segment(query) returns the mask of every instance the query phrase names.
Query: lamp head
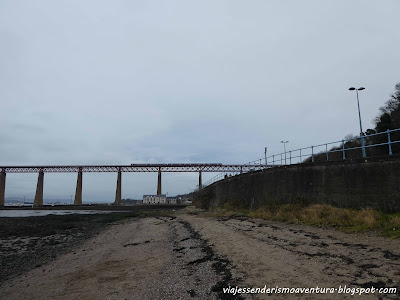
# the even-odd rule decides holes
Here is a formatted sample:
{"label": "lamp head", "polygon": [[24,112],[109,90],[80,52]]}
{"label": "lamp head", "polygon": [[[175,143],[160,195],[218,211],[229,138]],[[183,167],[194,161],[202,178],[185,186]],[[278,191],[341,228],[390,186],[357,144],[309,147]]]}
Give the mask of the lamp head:
{"label": "lamp head", "polygon": [[348,89],[352,91],[356,89],[354,87],[350,87],[350,88]]}
{"label": "lamp head", "polygon": [[364,87],[360,87],[360,88],[357,89],[359,90],[364,90],[365,88]]}

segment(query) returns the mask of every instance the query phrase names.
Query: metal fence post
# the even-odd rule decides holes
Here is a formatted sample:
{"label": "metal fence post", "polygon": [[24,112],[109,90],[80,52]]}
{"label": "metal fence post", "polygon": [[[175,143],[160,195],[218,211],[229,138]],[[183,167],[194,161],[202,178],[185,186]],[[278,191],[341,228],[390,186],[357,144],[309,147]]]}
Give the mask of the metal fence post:
{"label": "metal fence post", "polygon": [[311,146],[312,152],[312,161],[314,164],[314,154],[313,150],[314,146]]}
{"label": "metal fence post", "polygon": [[392,149],[391,145],[390,132],[388,128],[387,132],[388,138],[389,155],[392,155]]}
{"label": "metal fence post", "polygon": [[328,152],[327,143],[326,145],[326,157],[327,161],[329,161]]}
{"label": "metal fence post", "polygon": [[365,133],[361,132],[361,136],[362,148],[362,152],[363,158],[366,158],[366,151],[365,147],[364,134]]}
{"label": "metal fence post", "polygon": [[300,164],[302,162],[302,158],[301,149],[300,150]]}
{"label": "metal fence post", "polygon": [[290,164],[291,166],[291,157],[292,159],[291,155],[291,151],[289,151],[289,153],[290,159],[289,157]]}
{"label": "metal fence post", "polygon": [[343,159],[344,161],[346,159],[345,154],[345,143],[343,139],[342,141],[342,145]]}
{"label": "metal fence post", "polygon": [[275,163],[274,156],[276,155],[273,155],[273,167],[274,165],[274,161]]}

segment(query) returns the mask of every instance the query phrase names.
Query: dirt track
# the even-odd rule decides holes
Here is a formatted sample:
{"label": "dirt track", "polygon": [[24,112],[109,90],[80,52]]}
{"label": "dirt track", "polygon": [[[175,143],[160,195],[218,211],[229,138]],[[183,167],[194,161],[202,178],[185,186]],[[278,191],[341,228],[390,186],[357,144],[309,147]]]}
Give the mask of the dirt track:
{"label": "dirt track", "polygon": [[[36,268],[4,283],[0,288],[0,299],[241,299],[236,295],[224,294],[221,288],[230,286],[247,287],[335,287],[343,286],[362,287],[400,287],[400,252],[399,241],[363,235],[354,235],[304,226],[285,224],[245,218],[227,218],[211,219],[185,213],[178,213],[176,217],[161,217],[135,218],[121,224],[116,224],[73,251],[45,265]],[[240,296],[249,299],[350,299],[354,296],[334,293],[321,295],[309,294],[302,295],[262,294]],[[400,295],[380,295],[376,293],[356,298],[363,299],[398,299]]]}

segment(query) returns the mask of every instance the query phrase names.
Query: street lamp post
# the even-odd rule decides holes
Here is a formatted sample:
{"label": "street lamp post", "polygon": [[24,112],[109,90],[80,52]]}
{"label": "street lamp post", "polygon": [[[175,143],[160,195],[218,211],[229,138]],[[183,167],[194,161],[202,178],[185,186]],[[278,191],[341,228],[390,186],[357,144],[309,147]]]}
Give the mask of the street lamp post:
{"label": "street lamp post", "polygon": [[267,147],[265,147],[265,164],[267,167]]}
{"label": "street lamp post", "polygon": [[359,116],[360,134],[362,146],[362,152],[363,158],[366,158],[365,145],[364,136],[362,128],[361,116],[360,111],[359,98],[358,91],[364,90],[366,88],[362,87],[361,87],[357,89],[353,87],[351,87],[348,89],[352,91],[355,90],[356,92],[357,97],[358,111]]}
{"label": "street lamp post", "polygon": [[285,158],[285,166],[286,164],[286,146],[285,148],[286,143],[290,142],[288,141],[281,141],[281,144],[282,142],[284,146]]}

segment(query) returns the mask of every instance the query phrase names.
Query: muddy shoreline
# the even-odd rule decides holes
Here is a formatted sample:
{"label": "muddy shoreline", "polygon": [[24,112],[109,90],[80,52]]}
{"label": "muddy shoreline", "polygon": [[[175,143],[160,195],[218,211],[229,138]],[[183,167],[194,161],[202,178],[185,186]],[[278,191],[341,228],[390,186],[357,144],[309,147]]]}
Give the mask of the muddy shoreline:
{"label": "muddy shoreline", "polygon": [[39,207],[25,206],[3,206],[0,210],[93,210],[116,211],[142,211],[146,210],[151,211],[164,210],[181,209],[187,207],[187,204],[179,204],[175,205],[169,204],[159,204],[155,205],[141,204],[129,206],[103,205],[105,204],[86,204],[82,205],[44,205]]}
{"label": "muddy shoreline", "polygon": [[138,218],[140,214],[138,210],[133,212],[118,212],[116,213],[87,215],[83,214],[53,215],[28,217],[8,218],[0,218],[0,284],[8,280],[21,275],[31,269],[40,267],[48,262],[56,259],[66,253],[73,251],[87,240],[99,234],[113,224],[119,223],[134,218]]}

